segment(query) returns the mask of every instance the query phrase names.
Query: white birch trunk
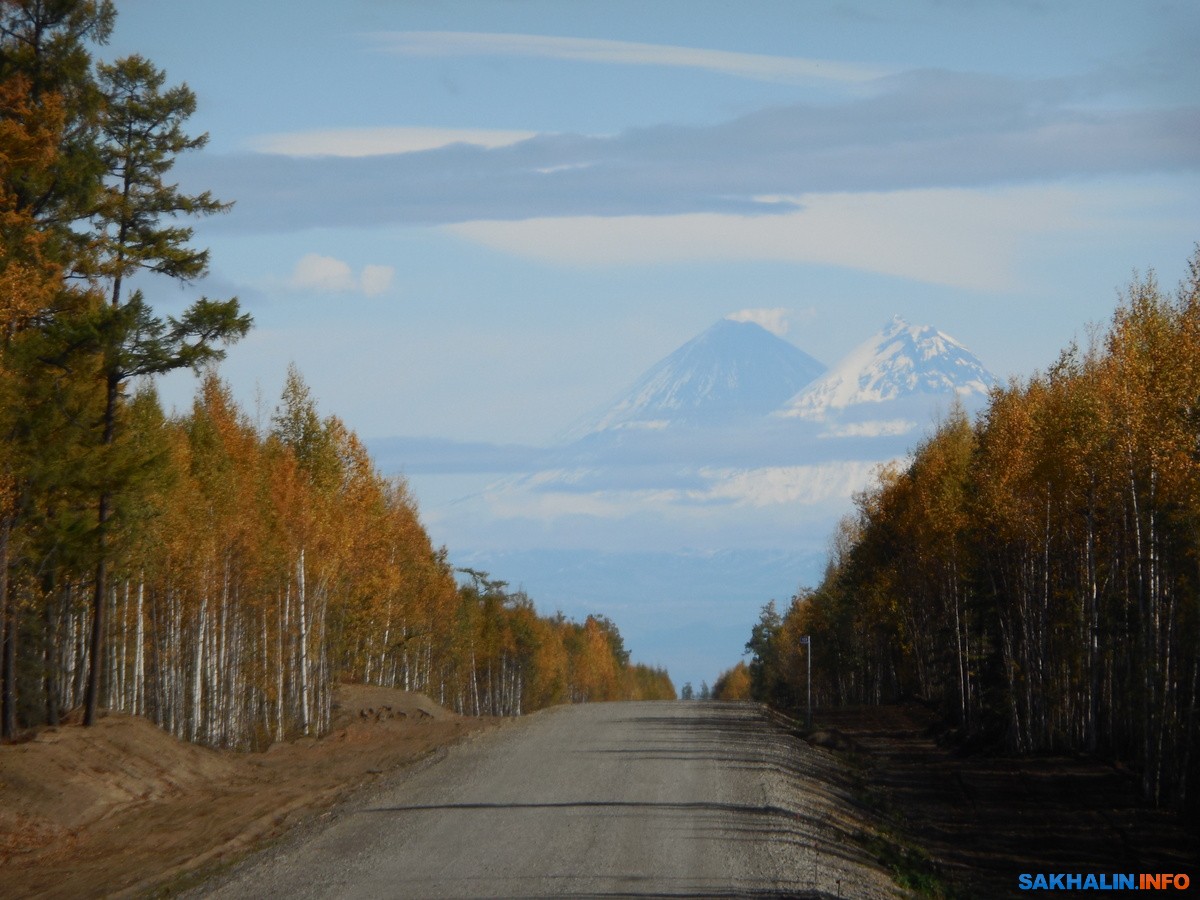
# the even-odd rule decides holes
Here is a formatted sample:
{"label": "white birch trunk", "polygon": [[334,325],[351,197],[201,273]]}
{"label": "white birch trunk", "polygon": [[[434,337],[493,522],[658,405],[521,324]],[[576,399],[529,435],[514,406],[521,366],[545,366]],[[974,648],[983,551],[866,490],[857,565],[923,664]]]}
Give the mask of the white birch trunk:
{"label": "white birch trunk", "polygon": [[191,740],[198,740],[202,721],[204,646],[204,642],[206,630],[206,600],[202,599],[198,615],[196,634],[196,643],[194,656],[192,701],[189,719],[189,731]]}
{"label": "white birch trunk", "polygon": [[145,642],[144,625],[144,574],[139,577],[136,612],[134,674],[134,684],[133,711],[135,715],[144,715],[146,711],[145,694],[145,670],[144,647]]}
{"label": "white birch trunk", "polygon": [[287,625],[287,601],[285,595],[281,608],[280,617],[277,629],[277,665],[276,669],[277,681],[276,710],[276,741],[282,741],[284,737],[284,698],[285,686],[284,635]]}
{"label": "white birch trunk", "polygon": [[297,565],[298,611],[299,635],[299,669],[301,704],[300,708],[301,716],[300,726],[303,733],[307,735],[310,731],[310,702],[308,668],[308,629],[306,613],[305,549],[301,548]]}

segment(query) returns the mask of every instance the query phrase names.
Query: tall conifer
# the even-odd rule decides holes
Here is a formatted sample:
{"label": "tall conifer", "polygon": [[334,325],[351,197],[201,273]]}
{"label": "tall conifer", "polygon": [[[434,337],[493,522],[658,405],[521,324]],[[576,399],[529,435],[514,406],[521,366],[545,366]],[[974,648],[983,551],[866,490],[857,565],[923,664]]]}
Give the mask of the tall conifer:
{"label": "tall conifer", "polygon": [[206,192],[190,196],[165,180],[180,153],[204,147],[208,136],[188,137],[182,126],[195,110],[195,96],[185,84],[164,90],[165,75],[142,56],[133,56],[97,68],[105,101],[100,152],[107,176],[93,215],[94,273],[108,284],[108,303],[95,306],[80,323],[82,340],[93,340],[101,359],[104,401],[98,441],[108,451],[96,506],[97,559],[93,589],[93,615],[90,663],[84,718],[85,725],[94,723],[100,687],[108,568],[108,536],[115,495],[130,485],[129,469],[115,453],[124,388],[129,379],[186,367],[197,368],[224,355],[219,345],[237,340],[249,330],[251,317],[240,313],[236,297],[224,302],[201,297],[179,319],[155,317],[140,289],[126,295],[127,280],[143,270],[187,283],[207,273],[208,253],[191,247],[193,228],[177,223],[177,217],[209,215],[229,209]]}

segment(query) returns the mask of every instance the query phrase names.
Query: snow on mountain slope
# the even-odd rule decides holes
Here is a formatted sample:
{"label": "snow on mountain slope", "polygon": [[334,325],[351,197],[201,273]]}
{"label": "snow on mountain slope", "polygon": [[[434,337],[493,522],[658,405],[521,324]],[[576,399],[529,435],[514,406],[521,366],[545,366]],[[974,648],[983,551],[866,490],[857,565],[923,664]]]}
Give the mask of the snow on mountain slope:
{"label": "snow on mountain slope", "polygon": [[968,405],[985,397],[997,380],[972,353],[948,335],[930,326],[912,326],[897,315],[880,331],[855,349],[821,378],[804,388],[776,412],[777,416],[822,419],[827,415],[869,405],[879,405],[921,396],[957,396]]}
{"label": "snow on mountain slope", "polygon": [[565,435],[570,439],[597,433],[624,430],[659,430],[680,424],[709,426],[728,425],[753,417],[764,417],[824,371],[824,366],[794,345],[754,323],[723,319],[648,369],[630,389],[600,414],[585,420]]}

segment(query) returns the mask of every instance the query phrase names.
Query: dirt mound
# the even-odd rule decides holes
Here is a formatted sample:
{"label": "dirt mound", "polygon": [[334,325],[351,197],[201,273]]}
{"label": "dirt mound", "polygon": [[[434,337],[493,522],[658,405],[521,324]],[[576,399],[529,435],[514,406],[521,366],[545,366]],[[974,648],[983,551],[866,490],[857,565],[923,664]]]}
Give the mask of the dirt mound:
{"label": "dirt mound", "polygon": [[838,751],[845,753],[859,753],[861,749],[854,740],[835,727],[816,731],[804,738],[810,745]]}
{"label": "dirt mound", "polygon": [[430,720],[443,721],[456,716],[438,705],[422,693],[400,691],[395,689],[358,685],[344,685],[338,690],[333,707],[333,722],[335,730],[353,724],[368,722],[376,723],[395,719],[419,721]]}
{"label": "dirt mound", "polygon": [[115,809],[139,802],[152,802],[184,793],[201,785],[234,777],[239,769],[231,756],[179,741],[142,718],[114,714],[98,720],[94,728],[71,726],[44,729],[29,742],[0,749],[0,782],[6,799],[0,817],[15,813],[66,828],[77,828],[104,817]]}
{"label": "dirt mound", "polygon": [[335,695],[334,728],[327,737],[280,743],[261,755],[216,751],[178,741],[142,718],[113,714],[102,717],[92,729],[74,725],[43,729],[26,743],[0,746],[0,858],[4,896],[92,896],[145,889],[206,863],[228,859],[275,835],[313,811],[328,806],[354,788],[412,762],[490,722],[466,719],[442,709],[424,695],[374,687],[342,686]]}

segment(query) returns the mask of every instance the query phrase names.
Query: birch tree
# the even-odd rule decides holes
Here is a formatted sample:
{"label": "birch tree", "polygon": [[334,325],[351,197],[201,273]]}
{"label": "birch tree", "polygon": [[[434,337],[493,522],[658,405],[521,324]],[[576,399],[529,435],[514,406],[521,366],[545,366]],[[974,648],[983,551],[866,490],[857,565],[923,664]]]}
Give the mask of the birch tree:
{"label": "birch tree", "polygon": [[[1019,752],[1086,750],[1133,766],[1148,802],[1195,806],[1200,734],[1200,449],[1200,247],[1181,286],[1170,296],[1151,274],[1130,283],[1106,333],[1084,351],[1069,346],[1045,372],[995,391],[974,427],[953,416],[919,447],[904,470],[884,474],[860,497],[857,521],[843,533],[821,586],[799,597],[766,641],[761,622],[752,637],[758,668],[784,658],[800,635],[815,634],[815,693],[825,702],[880,702],[913,694],[927,698],[970,737]],[[799,677],[775,663],[782,684],[769,698],[784,703]]]}

